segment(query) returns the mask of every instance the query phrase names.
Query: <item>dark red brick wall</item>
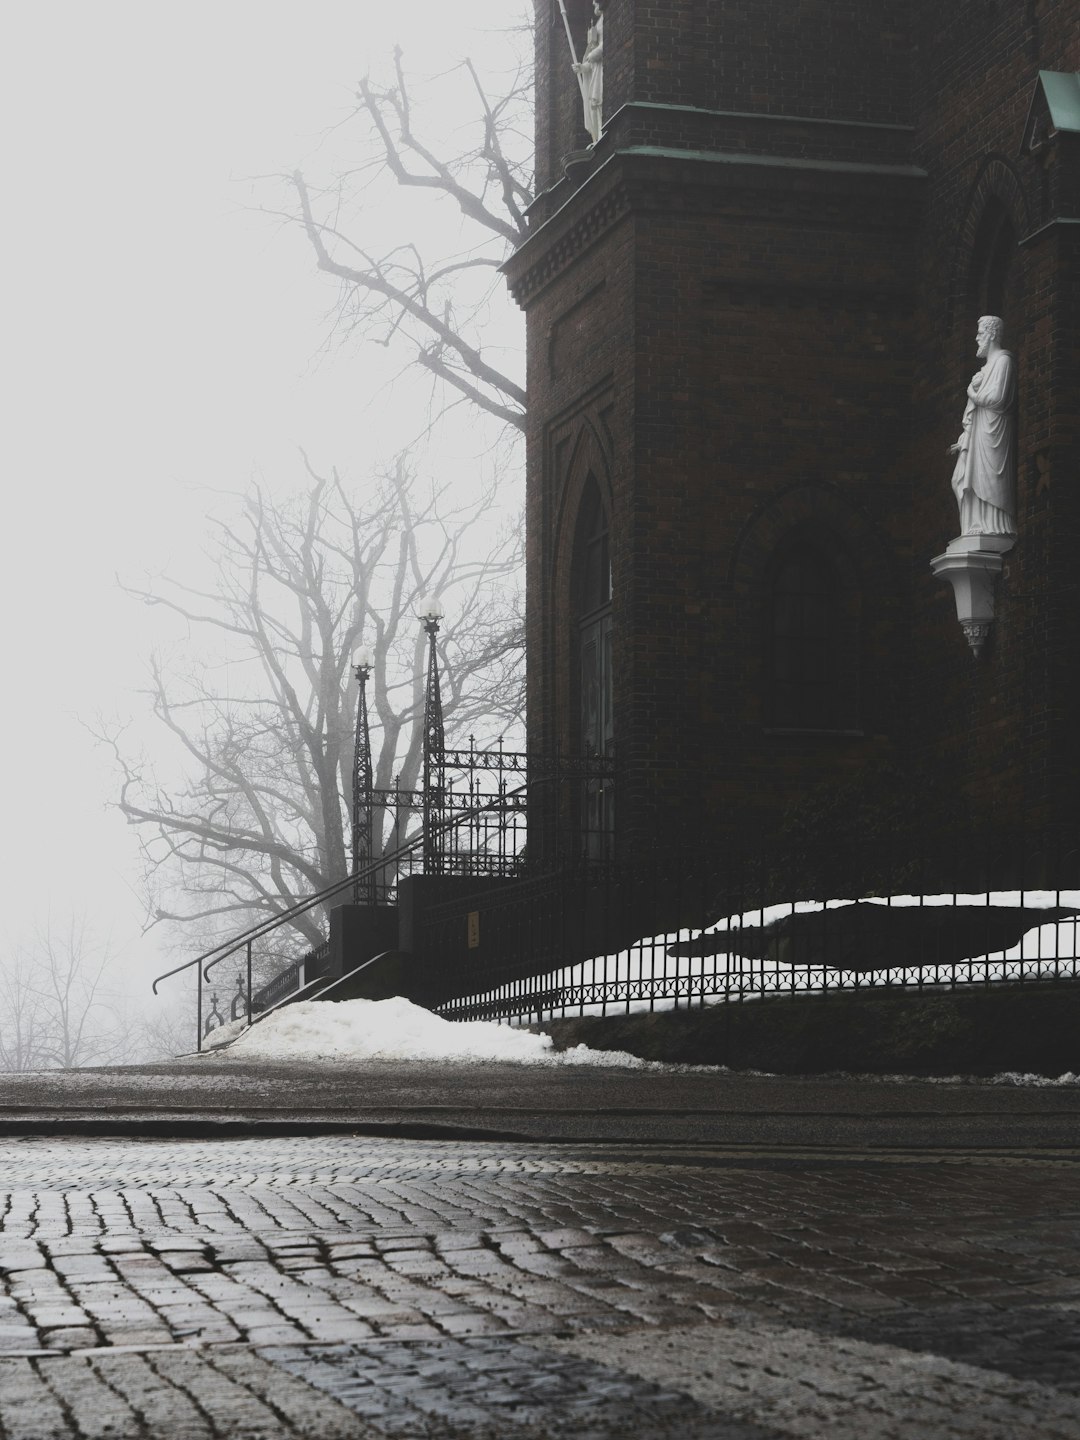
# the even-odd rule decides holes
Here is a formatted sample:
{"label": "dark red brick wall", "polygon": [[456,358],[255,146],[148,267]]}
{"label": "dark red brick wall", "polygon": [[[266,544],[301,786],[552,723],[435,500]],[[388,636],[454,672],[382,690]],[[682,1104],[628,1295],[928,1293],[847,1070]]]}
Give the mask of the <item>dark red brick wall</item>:
{"label": "dark red brick wall", "polygon": [[[1080,11],[1066,0],[880,5],[802,0],[607,0],[606,130],[591,165],[563,178],[561,157],[584,143],[578,97],[554,0],[538,5],[540,199],[533,237],[508,268],[529,323],[528,602],[530,743],[541,749],[574,745],[576,699],[568,566],[575,511],[585,470],[593,468],[612,509],[619,844],[639,851],[662,842],[693,844],[723,831],[766,830],[798,795],[896,755],[918,766],[944,759],[970,791],[997,795],[1008,818],[1044,821],[1075,815],[1080,598],[1074,558],[1080,531],[1080,227],[1047,223],[1080,213],[1080,159],[1074,137],[1057,137],[1052,159],[1018,154],[1037,69],[1080,69]],[[999,620],[986,655],[974,661],[955,618],[951,591],[932,579],[928,563],[958,531],[945,451],[959,430],[979,302],[969,278],[982,207],[993,198],[1010,210],[1020,241],[1006,310],[1020,366],[1020,538],[999,588]],[[860,735],[770,735],[763,703],[765,579],[779,546],[799,535],[829,547],[862,601]],[[568,7],[582,36],[589,6]]]}
{"label": "dark red brick wall", "polygon": [[[913,739],[922,753],[946,757],[975,792],[997,795],[1003,810],[1039,824],[1075,817],[1077,801],[1077,688],[1071,659],[1080,640],[1080,596],[1071,577],[1080,521],[1078,467],[1077,269],[1076,227],[1046,225],[1062,214],[1079,214],[1071,184],[1078,171],[1071,140],[1059,136],[1053,155],[1021,156],[1021,141],[1038,69],[1080,69],[1080,10],[1068,0],[1008,3],[950,6],[922,3],[915,5],[915,158],[929,172],[928,197],[918,248],[922,304],[910,463],[915,485],[913,532],[917,562],[912,622],[919,662],[913,675]],[[973,335],[980,304],[968,285],[975,232],[983,206],[994,198],[1007,206],[1020,240],[1006,311],[1006,345],[1016,353],[1019,377],[1019,538],[999,587],[997,619],[988,652],[978,663],[967,659],[953,616],[951,592],[933,581],[922,564],[957,532],[956,513],[948,482],[952,461],[942,453],[959,432],[964,384],[977,367]]]}
{"label": "dark red brick wall", "polygon": [[[879,182],[873,222],[866,211],[864,185],[830,176],[826,202],[820,177],[807,193],[778,195],[768,175],[733,197],[728,184],[710,195],[716,214],[686,215],[677,202],[693,181],[691,165],[685,175],[650,182],[667,202],[639,221],[636,290],[638,350],[635,416],[634,594],[639,598],[629,639],[637,697],[620,730],[620,763],[632,788],[639,766],[668,767],[665,785],[652,790],[638,829],[646,835],[678,795],[678,809],[745,827],[768,823],[805,788],[848,772],[889,747],[902,712],[894,676],[904,663],[897,627],[907,504],[906,474],[899,460],[908,416],[909,202],[903,182]],[[858,738],[765,734],[765,578],[779,545],[796,536],[823,541],[864,594],[864,693]]]}
{"label": "dark red brick wall", "polygon": [[[867,138],[839,132],[831,123],[838,119],[870,126],[907,126],[910,122],[910,43],[907,0],[886,7],[855,0],[605,0],[605,121],[610,128],[627,105],[687,107],[702,113],[661,116],[653,126],[642,112],[633,117],[637,144],[728,143],[730,126],[708,118],[708,113],[801,117],[811,133],[798,150],[836,146],[838,159]],[[564,156],[588,144],[563,21],[556,0],[537,0],[537,181],[541,193],[559,183]],[[580,55],[592,10],[591,0],[565,0],[576,52]],[[771,134],[767,145],[789,147],[790,137]],[[605,157],[613,147],[606,136],[599,151]],[[624,143],[620,128],[612,132],[618,144]]]}
{"label": "dark red brick wall", "polygon": [[909,64],[908,4],[872,4],[864,0],[669,0],[622,0],[633,16],[633,98],[639,100],[808,117],[842,117],[851,121],[906,122],[909,117]]}

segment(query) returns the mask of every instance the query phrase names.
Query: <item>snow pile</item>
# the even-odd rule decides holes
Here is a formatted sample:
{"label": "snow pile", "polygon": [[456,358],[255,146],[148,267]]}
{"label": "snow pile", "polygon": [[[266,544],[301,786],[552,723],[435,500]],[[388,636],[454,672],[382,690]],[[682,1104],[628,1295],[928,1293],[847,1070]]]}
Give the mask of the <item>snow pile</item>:
{"label": "snow pile", "polygon": [[[1069,1070],[1056,1077],[1029,1072],[1007,1071],[988,1076],[957,1073],[950,1075],[915,1075],[903,1073],[876,1073],[830,1072],[812,1078],[849,1080],[867,1084],[892,1084],[946,1086],[964,1085],[969,1086],[1001,1086],[1019,1088],[1044,1088],[1053,1087],[1080,1088],[1080,1074]],[[741,1072],[746,1074],[759,1072]]]}
{"label": "snow pile", "polygon": [[1080,1075],[1074,1072],[1067,1072],[1057,1077],[1049,1077],[1028,1072],[1014,1072],[1010,1071],[993,1075],[990,1084],[1038,1088],[1060,1086],[1076,1087],[1080,1085]]}
{"label": "snow pile", "polygon": [[641,1069],[672,1068],[621,1052],[592,1050],[582,1045],[556,1053],[551,1037],[485,1021],[450,1022],[400,997],[385,1000],[307,1001],[284,1006],[240,1035],[231,1045],[229,1053],[241,1059],[296,1060],[379,1060],[489,1063],[498,1062],[526,1065],[586,1065]]}
{"label": "snow pile", "polygon": [[[645,1060],[622,1051],[597,1051],[582,1045],[560,1052],[554,1051],[552,1037],[486,1021],[450,1022],[400,997],[381,1001],[299,1002],[283,1007],[245,1031],[239,1021],[212,1031],[202,1055],[213,1054],[231,1040],[228,1053],[238,1058],[280,1061],[375,1060],[569,1066],[582,1065],[652,1071],[729,1073],[727,1067],[674,1064]],[[944,1077],[832,1072],[820,1079],[841,1079],[873,1084],[893,1083],[1002,1085],[1024,1087],[1079,1086],[1080,1075],[1070,1072],[1055,1078],[1007,1071],[989,1078],[958,1075]],[[783,1078],[764,1071],[741,1071],[743,1077]]]}

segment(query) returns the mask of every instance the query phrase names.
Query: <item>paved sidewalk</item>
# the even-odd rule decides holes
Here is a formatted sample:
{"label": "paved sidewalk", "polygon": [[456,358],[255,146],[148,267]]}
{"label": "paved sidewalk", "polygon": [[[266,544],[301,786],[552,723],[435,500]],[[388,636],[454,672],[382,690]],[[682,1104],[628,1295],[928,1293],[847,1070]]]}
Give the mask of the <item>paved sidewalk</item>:
{"label": "paved sidewalk", "polygon": [[[957,1106],[926,1148],[889,1148],[894,1126],[861,1116],[865,1136],[879,1147],[793,1143],[559,1143],[424,1141],[340,1135],[200,1140],[37,1138],[0,1139],[0,1438],[105,1437],[407,1437],[608,1440],[633,1436],[767,1440],[795,1436],[882,1440],[1076,1440],[1080,1435],[1080,1143],[1024,1146],[973,1152],[947,1142]],[[1001,1103],[1008,1125],[1069,1114],[1071,1092],[1010,1092]],[[990,1111],[1005,1092],[973,1089],[968,1117]],[[821,1091],[802,1091],[817,1125],[829,1120]],[[750,1128],[751,1097],[782,1093],[734,1086]],[[911,1116],[923,1102],[912,1092],[888,1112]]]}

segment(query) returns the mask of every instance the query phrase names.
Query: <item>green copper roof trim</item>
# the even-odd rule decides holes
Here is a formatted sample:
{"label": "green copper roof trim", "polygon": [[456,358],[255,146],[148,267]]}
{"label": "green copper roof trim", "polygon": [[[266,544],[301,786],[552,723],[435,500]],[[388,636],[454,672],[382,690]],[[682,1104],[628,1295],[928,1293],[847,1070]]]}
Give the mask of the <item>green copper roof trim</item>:
{"label": "green copper roof trim", "polygon": [[1080,72],[1065,72],[1039,71],[1039,79],[1046,97],[1052,124],[1057,131],[1080,132]]}
{"label": "green copper roof trim", "polygon": [[1018,244],[1022,246],[1032,243],[1057,227],[1080,226],[1080,217],[1072,217],[1058,216],[1052,218],[1037,229],[1019,240]]}
{"label": "green copper roof trim", "polygon": [[[644,147],[631,147],[614,151],[607,155],[581,185],[576,193],[583,194],[595,185],[601,175],[612,167],[620,156],[635,156],[697,161],[714,164],[784,168],[804,171],[880,175],[906,179],[927,179],[928,171],[916,166],[862,164],[854,162],[820,161],[752,154]],[[524,252],[533,248],[536,241],[565,218],[565,206],[560,206],[536,229],[531,231],[499,268],[500,273],[505,273]],[[534,198],[533,205],[544,195],[549,195],[566,183],[565,178]]]}
{"label": "green copper roof trim", "polygon": [[927,179],[928,171],[913,165],[882,164],[841,161],[831,161],[735,152],[722,152],[647,146],[630,146],[614,153],[622,155],[686,160],[725,165],[764,167],[845,174],[870,174],[919,179]]}
{"label": "green copper roof trim", "polygon": [[757,111],[750,112],[722,110],[686,105],[634,100],[626,102],[612,115],[606,118],[604,123],[606,129],[623,110],[634,109],[695,114],[716,118],[776,122],[792,124],[882,130],[911,134],[915,126],[880,122],[857,121],[833,117],[811,117],[770,113]]}

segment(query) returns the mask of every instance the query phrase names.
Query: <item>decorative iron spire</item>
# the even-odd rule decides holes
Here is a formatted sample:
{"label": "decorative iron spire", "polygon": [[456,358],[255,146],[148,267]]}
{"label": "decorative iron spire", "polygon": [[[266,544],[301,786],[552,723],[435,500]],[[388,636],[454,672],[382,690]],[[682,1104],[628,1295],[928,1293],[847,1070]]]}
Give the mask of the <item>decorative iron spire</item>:
{"label": "decorative iron spire", "polygon": [[423,762],[424,768],[423,820],[424,834],[424,868],[426,873],[441,873],[442,858],[438,827],[441,816],[445,783],[445,743],[437,646],[437,637],[444,610],[438,599],[432,595],[421,603],[420,616],[429,641],[427,680],[425,694]]}
{"label": "decorative iron spire", "polygon": [[354,903],[375,904],[375,876],[372,868],[373,852],[373,773],[366,689],[372,666],[371,652],[365,647],[354,655],[354,672],[358,686],[357,713],[352,792],[352,856],[354,877]]}

